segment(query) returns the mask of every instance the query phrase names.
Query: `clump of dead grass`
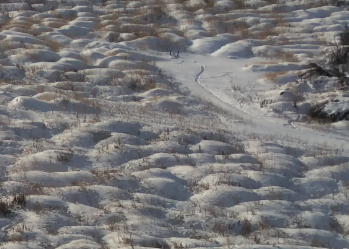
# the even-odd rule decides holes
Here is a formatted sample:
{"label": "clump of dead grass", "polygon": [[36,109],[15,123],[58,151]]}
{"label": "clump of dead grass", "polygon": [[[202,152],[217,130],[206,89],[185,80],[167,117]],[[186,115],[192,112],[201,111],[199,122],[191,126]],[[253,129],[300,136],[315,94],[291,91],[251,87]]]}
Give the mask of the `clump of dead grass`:
{"label": "clump of dead grass", "polygon": [[280,49],[276,49],[273,54],[266,53],[262,53],[261,56],[268,59],[273,60],[279,60],[282,62],[299,62],[299,60],[296,56],[295,54],[294,54],[290,51],[284,51]]}
{"label": "clump of dead grass", "polygon": [[258,32],[257,32],[254,34],[255,38],[262,40],[266,39],[271,36],[276,36],[279,34],[273,29],[264,29],[266,30],[262,30]]}
{"label": "clump of dead grass", "polygon": [[1,30],[15,29],[18,32],[26,33],[31,35],[36,36],[40,35],[42,33],[39,31],[34,29],[33,26],[35,24],[39,24],[41,21],[38,19],[27,17],[22,17],[22,19],[20,20],[16,20],[10,17],[1,25]]}
{"label": "clump of dead grass", "polygon": [[272,65],[279,64],[279,62],[277,61],[259,61],[253,64],[258,65]]}
{"label": "clump of dead grass", "polygon": [[59,52],[62,47],[62,45],[58,42],[51,39],[47,39],[43,40],[45,46],[49,47],[53,52]]}
{"label": "clump of dead grass", "polygon": [[264,74],[261,78],[266,79],[273,82],[276,82],[277,78],[283,75],[287,74],[287,72],[285,71],[281,71],[277,72],[268,72]]}

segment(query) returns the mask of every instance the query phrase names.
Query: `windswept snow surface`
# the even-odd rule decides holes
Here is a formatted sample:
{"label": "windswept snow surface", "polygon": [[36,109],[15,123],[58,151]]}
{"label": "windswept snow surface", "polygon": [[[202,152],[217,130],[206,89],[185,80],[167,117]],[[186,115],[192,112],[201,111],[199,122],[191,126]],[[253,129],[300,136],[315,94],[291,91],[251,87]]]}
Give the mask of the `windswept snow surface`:
{"label": "windswept snow surface", "polygon": [[349,174],[349,118],[333,123],[314,123],[307,113],[313,105],[327,101],[324,111],[346,115],[349,101],[347,90],[337,79],[323,76],[311,79],[300,79],[298,75],[309,68],[309,62],[323,64],[335,47],[333,42],[343,30],[349,16],[345,4],[325,1],[231,1],[226,0],[116,1],[85,0],[11,1],[5,0],[0,6],[0,249],[47,249],[182,248],[306,249],[317,248],[349,248],[348,188]]}

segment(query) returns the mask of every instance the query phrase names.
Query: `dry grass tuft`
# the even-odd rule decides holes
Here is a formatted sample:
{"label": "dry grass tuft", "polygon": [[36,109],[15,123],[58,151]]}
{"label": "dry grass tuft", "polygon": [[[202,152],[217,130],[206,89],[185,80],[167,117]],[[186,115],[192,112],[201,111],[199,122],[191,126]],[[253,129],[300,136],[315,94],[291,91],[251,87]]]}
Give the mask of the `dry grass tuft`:
{"label": "dry grass tuft", "polygon": [[32,28],[34,27],[31,27],[35,24],[39,24],[41,21],[37,19],[31,18],[30,17],[24,18],[24,17],[20,20],[16,20],[10,17],[1,25],[1,30],[6,30],[13,29],[18,32],[26,33],[35,36],[37,36],[41,34],[42,33]]}
{"label": "dry grass tuft", "polygon": [[262,40],[266,39],[270,36],[276,36],[279,34],[273,29],[268,29],[264,30],[261,31],[257,32],[256,31],[255,37],[258,39]]}
{"label": "dry grass tuft", "polygon": [[63,46],[59,43],[53,40],[49,39],[45,40],[44,41],[44,45],[48,47],[54,52],[59,52],[62,47]]}
{"label": "dry grass tuft", "polygon": [[275,65],[280,63],[277,61],[257,61],[259,62],[255,62],[254,65]]}
{"label": "dry grass tuft", "polygon": [[267,53],[262,53],[261,56],[268,59],[273,60],[277,59],[283,62],[299,62],[299,60],[292,52],[288,51],[284,51],[280,49],[278,49],[271,55]]}
{"label": "dry grass tuft", "polygon": [[278,72],[268,72],[264,74],[261,78],[263,78],[269,80],[273,82],[276,82],[276,79],[281,76],[287,74],[287,72],[285,71],[280,71]]}

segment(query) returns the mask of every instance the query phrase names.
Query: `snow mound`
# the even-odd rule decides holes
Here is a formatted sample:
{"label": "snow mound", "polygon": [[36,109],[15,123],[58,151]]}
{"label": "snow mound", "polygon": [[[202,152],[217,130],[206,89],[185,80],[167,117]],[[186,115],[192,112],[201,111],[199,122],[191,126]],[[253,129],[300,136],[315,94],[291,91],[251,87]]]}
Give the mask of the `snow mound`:
{"label": "snow mound", "polygon": [[252,49],[252,47],[249,42],[245,41],[236,41],[238,42],[230,43],[228,44],[223,46],[219,49],[212,53],[211,54],[212,56],[227,57],[231,59],[248,58],[254,57],[253,56]]}
{"label": "snow mound", "polygon": [[219,35],[215,37],[207,37],[199,39],[193,40],[193,44],[189,47],[188,46],[188,51],[195,53],[199,53],[208,54],[212,53],[218,50],[232,41],[232,35],[222,34],[224,35]]}
{"label": "snow mound", "polygon": [[19,108],[30,110],[33,110],[43,112],[48,112],[53,110],[54,108],[54,106],[50,103],[49,102],[36,99],[30,97],[22,96],[21,97],[17,97],[10,101],[9,104],[10,107]]}
{"label": "snow mound", "polygon": [[208,190],[203,192],[203,193],[195,195],[190,199],[202,202],[207,203],[207,205],[212,205],[220,207],[232,207],[237,204],[245,202],[249,202],[254,200],[259,197],[257,194],[249,190],[240,187],[232,186],[222,186],[215,190]]}

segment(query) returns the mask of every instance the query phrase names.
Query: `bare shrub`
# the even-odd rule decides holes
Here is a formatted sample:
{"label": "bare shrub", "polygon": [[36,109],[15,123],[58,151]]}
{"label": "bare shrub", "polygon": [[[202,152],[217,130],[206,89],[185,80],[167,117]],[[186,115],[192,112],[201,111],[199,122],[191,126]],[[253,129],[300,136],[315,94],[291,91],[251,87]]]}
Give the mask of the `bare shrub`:
{"label": "bare shrub", "polygon": [[247,237],[251,234],[252,230],[252,224],[246,219],[244,219],[242,223],[242,227],[240,231],[240,234],[245,237]]}
{"label": "bare shrub", "polygon": [[6,216],[10,214],[11,214],[10,206],[5,202],[1,201],[0,202],[0,215],[2,216]]}
{"label": "bare shrub", "polygon": [[73,150],[71,149],[66,150],[68,151],[59,151],[55,152],[58,154],[56,156],[57,162],[68,162],[72,159],[73,155]]}
{"label": "bare shrub", "polygon": [[308,69],[304,72],[298,75],[302,79],[310,79],[315,78],[319,76],[323,76],[332,77],[333,75],[322,67],[315,63],[311,63],[307,66],[309,66],[309,69]]}
{"label": "bare shrub", "polygon": [[325,113],[323,112],[323,108],[328,102],[328,100],[315,104],[308,110],[307,115],[307,116],[311,118],[310,121],[313,121],[321,123],[330,123],[331,121],[330,117]]}
{"label": "bare shrub", "polygon": [[134,240],[132,239],[132,235],[128,236],[130,237],[124,236],[119,236],[118,238],[119,242],[125,245],[131,245],[133,247]]}
{"label": "bare shrub", "polygon": [[174,249],[183,249],[186,247],[181,243],[183,242],[179,242],[173,241],[172,244]]}
{"label": "bare shrub", "polygon": [[13,205],[15,205],[23,207],[26,205],[26,196],[23,194],[18,194],[18,195],[16,194],[13,199],[12,202]]}
{"label": "bare shrub", "polygon": [[[141,92],[147,91],[155,88],[156,86],[156,82],[155,77],[149,74],[149,71],[145,70],[133,70],[132,73],[128,73],[121,81],[118,81],[118,84],[123,84],[128,86],[131,90]],[[144,68],[150,67],[148,66],[150,65],[145,62],[144,63]]]}

